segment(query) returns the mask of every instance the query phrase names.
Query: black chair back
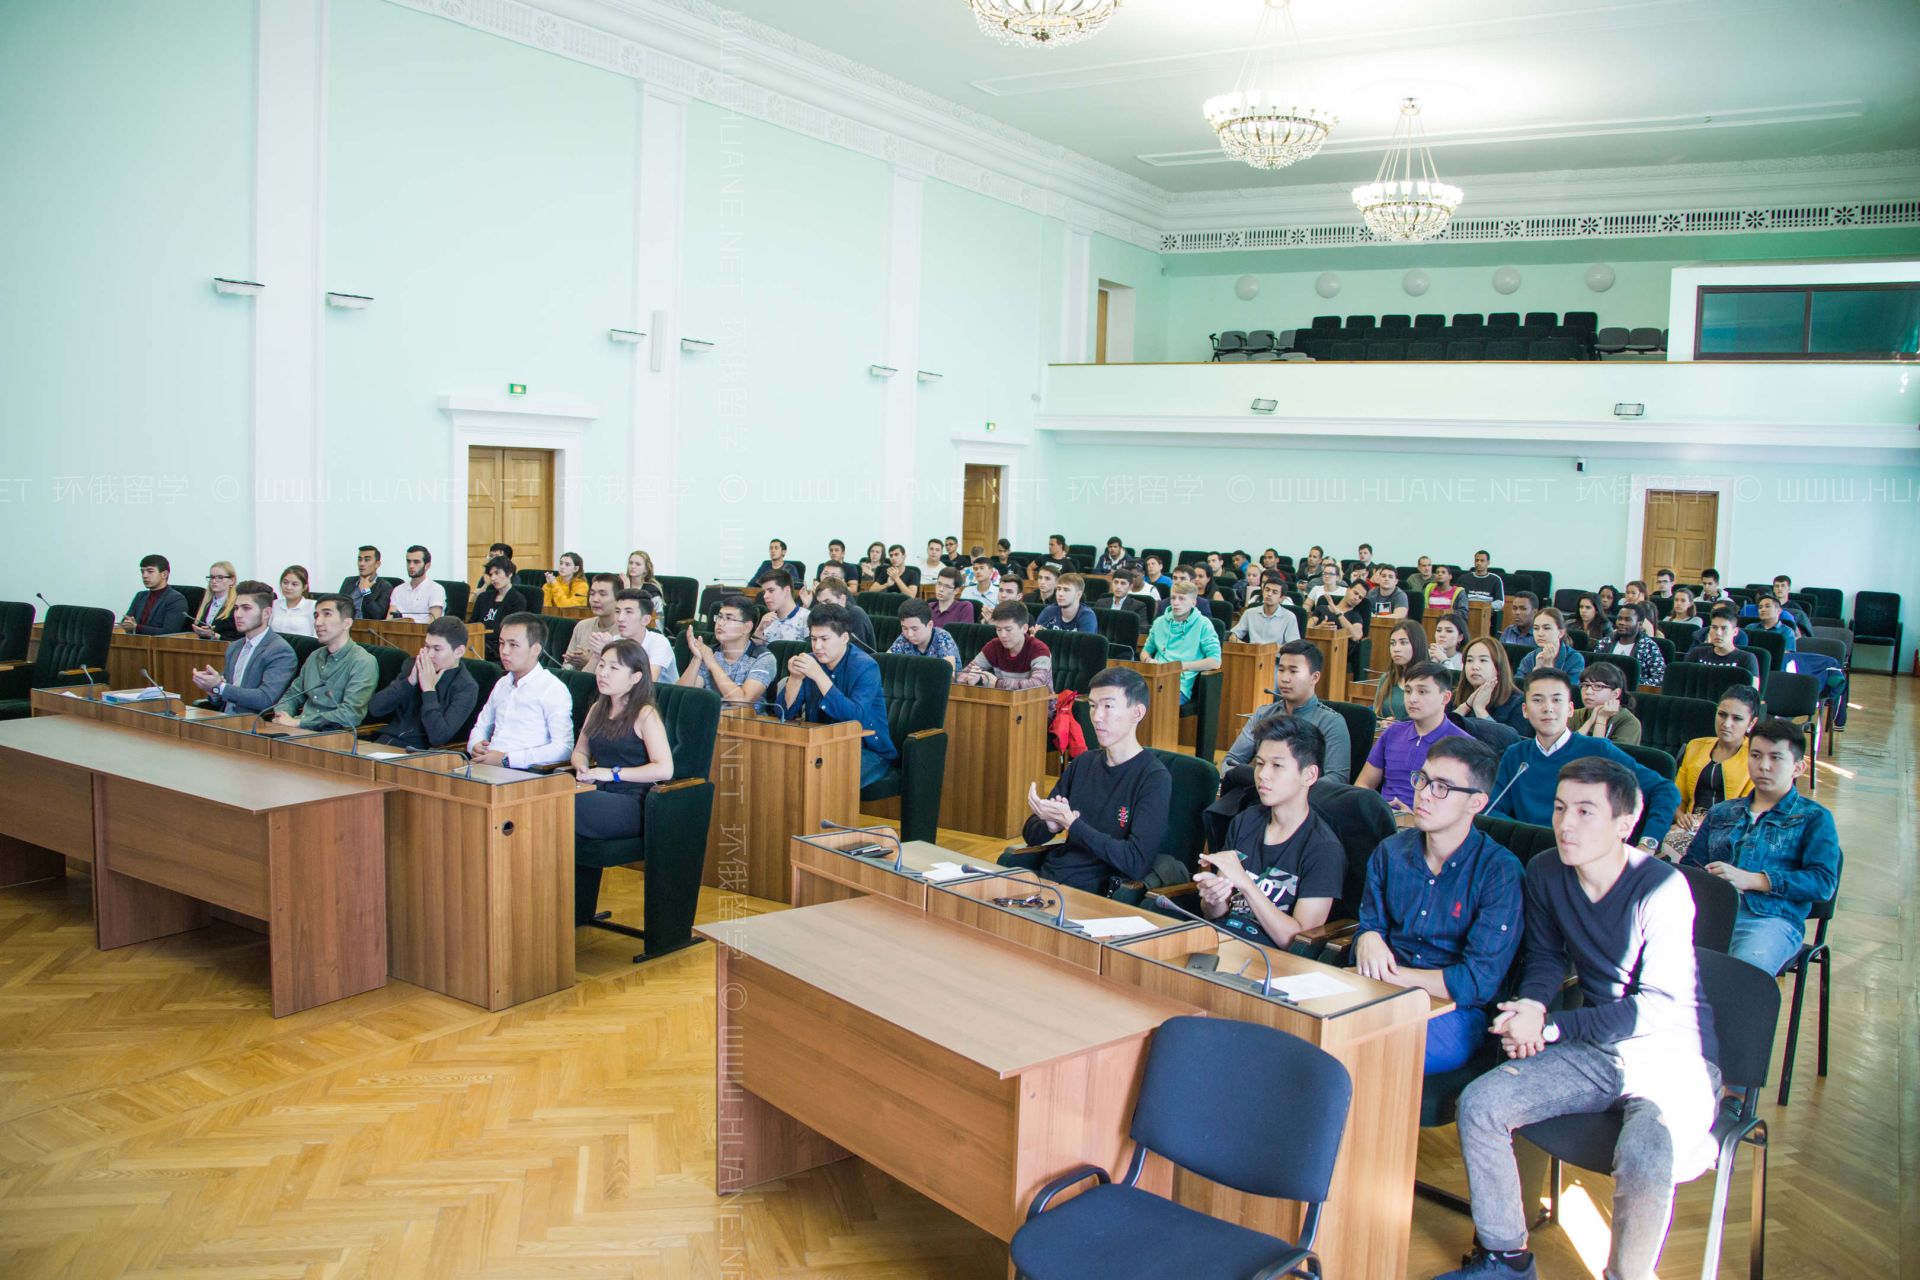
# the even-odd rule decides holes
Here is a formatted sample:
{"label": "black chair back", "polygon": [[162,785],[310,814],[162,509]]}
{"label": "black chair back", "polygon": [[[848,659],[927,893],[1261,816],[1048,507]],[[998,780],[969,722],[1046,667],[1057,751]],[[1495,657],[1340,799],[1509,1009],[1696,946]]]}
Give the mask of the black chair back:
{"label": "black chair back", "polygon": [[898,750],[902,748],[911,734],[925,730],[943,728],[952,683],[952,674],[945,659],[912,655],[883,653],[877,656],[885,701],[889,735]]}
{"label": "black chair back", "polygon": [[1894,637],[1900,628],[1899,617],[1902,597],[1897,593],[1863,590],[1855,593],[1852,629],[1857,639],[1883,639]]}
{"label": "black chair back", "polygon": [[554,672],[568,691],[572,705],[571,710],[573,729],[576,739],[585,726],[587,717],[600,695],[597,685],[597,678],[592,672],[563,668]]}
{"label": "black chair back", "polygon": [[1696,946],[1696,963],[1705,1000],[1714,1013],[1717,1060],[1725,1087],[1755,1090],[1768,1082],[1776,1027],[1779,1018],[1780,990],[1776,978],[1758,967],[1725,954]]}
{"label": "black chair back", "polygon": [[1660,774],[1669,782],[1674,780],[1677,770],[1675,758],[1664,750],[1641,744],[1626,744],[1614,743],[1615,746],[1628,755],[1637,763]]}
{"label": "black chair back", "polygon": [[1687,743],[1697,738],[1714,736],[1716,703],[1697,698],[1682,697],[1668,694],[1638,696],[1633,712],[1642,725],[1642,744],[1665,752],[1677,759],[1683,754]]}
{"label": "black chair back", "polygon": [[448,580],[433,580],[442,587],[446,595],[446,615],[464,620],[467,616],[471,599],[472,585],[464,581]]}
{"label": "black chair back", "polygon": [[869,616],[874,632],[876,649],[884,654],[899,637],[901,632],[901,624],[897,615],[884,613]]}
{"label": "black chair back", "polygon": [[1586,664],[1589,668],[1602,663],[1611,664],[1622,673],[1626,690],[1631,691],[1638,688],[1640,681],[1639,661],[1635,655],[1621,655],[1610,653],[1603,653],[1591,657]]}
{"label": "black chair back", "polygon": [[1391,808],[1378,791],[1328,780],[1315,782],[1309,793],[1309,808],[1327,823],[1341,843],[1346,856],[1347,869],[1340,900],[1335,904],[1334,918],[1356,918],[1365,889],[1367,863],[1375,849],[1396,830]]}
{"label": "black chair back", "polygon": [[1041,637],[1051,652],[1055,692],[1071,689],[1082,698],[1088,695],[1091,679],[1107,666],[1109,646],[1106,638],[1100,634],[1063,631],[1048,631]]}
{"label": "black chair back", "polygon": [[1769,670],[1778,671],[1784,667],[1786,652],[1786,637],[1779,633],[1762,631],[1755,629],[1744,632],[1749,650],[1765,651],[1770,661]]}
{"label": "black chair back", "polygon": [[1172,781],[1166,836],[1159,854],[1175,859],[1192,872],[1198,868],[1198,856],[1206,844],[1205,811],[1218,793],[1220,786],[1219,773],[1211,762],[1184,753],[1148,748],[1169,771]]}
{"label": "black chair back", "polygon": [[397,677],[412,656],[401,649],[390,646],[369,644],[361,646],[376,659],[378,671],[375,690],[383,689]]}
{"label": "black chair back", "polygon": [[[1308,1204],[1310,1223],[1327,1194],[1351,1102],[1352,1082],[1346,1067],[1326,1052],[1278,1029],[1222,1018],[1185,1016],[1170,1018],[1154,1031],[1129,1132],[1136,1143],[1203,1177],[1246,1193]],[[1250,1079],[1285,1082],[1285,1088],[1250,1089],[1242,1107],[1196,1109],[1193,1104],[1194,1082],[1212,1077],[1227,1062]],[[1284,1132],[1288,1141],[1276,1144],[1271,1135]]]}
{"label": "black chair back", "polygon": [[1786,719],[1797,719],[1816,715],[1823,682],[1814,676],[1775,670],[1765,679],[1763,699],[1769,715]]}
{"label": "black chair back", "polygon": [[62,672],[83,667],[106,668],[116,618],[112,611],[82,606],[53,605],[47,614],[32,672],[32,687],[44,688],[85,681],[82,676],[64,677]]}
{"label": "black chair back", "polygon": [[699,583],[695,578],[675,575],[656,575],[655,580],[661,589],[662,597],[661,609],[663,624],[677,630],[695,617],[699,592]]}
{"label": "black chair back", "polygon": [[888,615],[897,617],[898,610],[908,597],[900,592],[876,591],[862,591],[856,593],[853,602],[872,616]]}
{"label": "black chair back", "polygon": [[197,617],[204,602],[207,592],[205,586],[174,584],[174,588],[185,598],[187,606],[187,615],[189,619]]}
{"label": "black chair back", "polygon": [[283,637],[295,653],[297,666],[302,666],[320,646],[316,637],[297,634],[283,634]]}
{"label": "black chair back", "polygon": [[37,608],[32,602],[0,601],[0,662],[25,660],[31,639],[31,631]]}
{"label": "black chair back", "polygon": [[[1348,730],[1353,761],[1363,761],[1370,750],[1376,736],[1377,716],[1370,706],[1345,701],[1327,701],[1323,703],[1342,717]],[[1357,762],[1352,773],[1357,776],[1359,769]]]}
{"label": "black chair back", "polygon": [[1693,939],[1695,947],[1724,954],[1729,951],[1741,893],[1731,884],[1700,867],[1682,864],[1678,869],[1687,881],[1694,901],[1695,913]]}
{"label": "black chair back", "polygon": [[558,663],[569,646],[572,634],[580,619],[550,615],[538,615],[546,630],[546,638],[542,651]]}
{"label": "black chair back", "polygon": [[1551,827],[1516,821],[1502,817],[1482,814],[1474,819],[1474,825],[1497,843],[1511,851],[1525,864],[1540,854],[1552,852],[1558,845]]}
{"label": "black chair back", "polygon": [[1112,608],[1094,608],[1093,612],[1098,624],[1098,634],[1107,639],[1114,656],[1130,660],[1137,659],[1140,637],[1140,620],[1137,615],[1124,609]]}
{"label": "black chair back", "polygon": [[718,694],[710,690],[676,685],[655,686],[654,696],[665,730],[674,765],[674,780],[709,776],[723,703]]}
{"label": "black chair back", "polygon": [[1748,679],[1740,669],[1712,664],[1682,661],[1668,666],[1662,694],[1703,700],[1716,705],[1724,692],[1732,686],[1749,683]]}

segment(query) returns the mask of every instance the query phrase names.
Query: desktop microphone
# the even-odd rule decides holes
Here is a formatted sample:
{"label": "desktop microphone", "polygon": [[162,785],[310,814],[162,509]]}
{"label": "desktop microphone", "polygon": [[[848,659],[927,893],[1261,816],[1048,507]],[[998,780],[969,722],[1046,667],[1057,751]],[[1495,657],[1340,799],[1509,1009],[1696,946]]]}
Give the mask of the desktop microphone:
{"label": "desktop microphone", "polygon": [[1526,772],[1530,767],[1530,762],[1522,762],[1515,774],[1488,805],[1485,812],[1490,813]]}
{"label": "desktop microphone", "polygon": [[161,713],[172,718],[175,714],[170,708],[170,695],[157,681],[152,678],[146,669],[143,667],[139,669],[139,673],[149,686],[157,690],[162,694],[161,703]]}
{"label": "desktop microphone", "polygon": [[[1251,943],[1248,939],[1203,916],[1185,909],[1164,894],[1154,893],[1149,896],[1148,901],[1155,909],[1172,911],[1196,921],[1224,936],[1245,943]],[[1265,947],[1255,945],[1254,949],[1263,959],[1266,971],[1260,987],[1260,994],[1269,998],[1273,997],[1271,958]]]}
{"label": "desktop microphone", "polygon": [[830,820],[821,820],[820,827],[824,830],[870,835],[883,836],[894,844],[897,852],[891,869],[897,873],[904,871],[904,847],[896,833],[886,827],[855,827]]}

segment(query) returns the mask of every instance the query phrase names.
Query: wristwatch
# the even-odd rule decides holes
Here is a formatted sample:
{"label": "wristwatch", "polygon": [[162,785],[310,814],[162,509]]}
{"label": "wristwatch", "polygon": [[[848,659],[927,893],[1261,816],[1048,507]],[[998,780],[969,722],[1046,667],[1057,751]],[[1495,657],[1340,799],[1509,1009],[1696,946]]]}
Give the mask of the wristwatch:
{"label": "wristwatch", "polygon": [[620,767],[616,766],[612,768],[612,781],[618,784],[621,780],[621,771]]}

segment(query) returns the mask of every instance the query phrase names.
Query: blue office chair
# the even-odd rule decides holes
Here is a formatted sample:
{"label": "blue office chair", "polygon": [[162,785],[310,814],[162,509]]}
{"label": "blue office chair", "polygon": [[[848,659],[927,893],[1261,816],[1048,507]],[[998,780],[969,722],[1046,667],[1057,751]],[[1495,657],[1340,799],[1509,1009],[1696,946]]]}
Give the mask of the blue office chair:
{"label": "blue office chair", "polygon": [[[1114,1184],[1098,1166],[1084,1165],[1051,1181],[1037,1195],[1010,1248],[1017,1275],[1035,1280],[1077,1277],[1203,1280],[1262,1280],[1296,1274],[1317,1277],[1322,1273],[1313,1245],[1351,1101],[1352,1083],[1346,1068],[1329,1054],[1277,1029],[1219,1018],[1173,1017],[1154,1033],[1129,1133],[1136,1146],[1122,1181]],[[1197,1212],[1136,1186],[1150,1150],[1201,1176],[1244,1193],[1298,1201],[1306,1205],[1300,1242],[1296,1244]],[[1192,1106],[1192,1085],[1230,1062],[1253,1078],[1286,1082],[1286,1088],[1254,1092],[1232,1111]],[[1049,1208],[1062,1191],[1091,1177],[1098,1184],[1056,1208]],[[1284,1145],[1271,1141],[1279,1131],[1289,1134]]]}

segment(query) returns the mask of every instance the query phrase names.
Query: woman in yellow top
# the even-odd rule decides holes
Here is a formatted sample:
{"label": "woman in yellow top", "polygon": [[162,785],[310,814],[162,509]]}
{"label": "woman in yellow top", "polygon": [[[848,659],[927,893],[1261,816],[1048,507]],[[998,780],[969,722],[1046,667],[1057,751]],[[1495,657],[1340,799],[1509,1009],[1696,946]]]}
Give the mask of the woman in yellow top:
{"label": "woman in yellow top", "polygon": [[546,608],[583,608],[587,606],[589,584],[582,568],[583,563],[578,553],[566,552],[560,556],[558,572],[547,572],[544,588],[544,600]]}
{"label": "woman in yellow top", "polygon": [[1744,683],[1727,687],[1716,707],[1714,737],[1693,739],[1685,745],[1674,779],[1682,801],[1675,824],[1687,830],[1695,830],[1713,804],[1748,796],[1753,788],[1748,771],[1748,735],[1758,719],[1760,701],[1756,690]]}

